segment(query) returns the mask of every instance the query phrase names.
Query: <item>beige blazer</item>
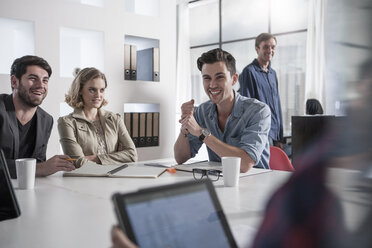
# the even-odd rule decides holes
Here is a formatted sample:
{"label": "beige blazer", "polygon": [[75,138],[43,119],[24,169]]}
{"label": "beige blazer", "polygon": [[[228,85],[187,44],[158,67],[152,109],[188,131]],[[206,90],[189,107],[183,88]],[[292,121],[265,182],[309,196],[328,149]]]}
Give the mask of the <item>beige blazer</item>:
{"label": "beige blazer", "polygon": [[[58,119],[58,130],[60,138],[60,143],[62,147],[64,154],[69,155],[70,157],[78,159],[75,163],[75,167],[79,167],[88,161],[84,156],[95,155],[98,146],[97,137],[93,123],[87,120],[82,109],[75,109],[73,113]],[[135,146],[124,124],[123,120],[119,114],[115,114],[111,112],[99,109],[100,122],[101,122],[103,129],[108,153],[97,155],[102,164],[112,164],[137,161],[137,154]]]}

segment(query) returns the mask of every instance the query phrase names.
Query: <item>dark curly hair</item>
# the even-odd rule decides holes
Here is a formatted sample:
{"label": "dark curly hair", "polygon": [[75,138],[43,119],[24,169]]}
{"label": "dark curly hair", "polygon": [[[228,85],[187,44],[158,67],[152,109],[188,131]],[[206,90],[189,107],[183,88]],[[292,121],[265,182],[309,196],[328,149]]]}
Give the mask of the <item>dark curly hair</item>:
{"label": "dark curly hair", "polygon": [[219,61],[225,62],[227,70],[230,72],[231,76],[235,74],[236,72],[236,62],[234,57],[229,53],[219,48],[216,48],[202,54],[197,60],[197,65],[199,70],[201,71],[204,64],[212,64],[216,62],[221,62]]}
{"label": "dark curly hair", "polygon": [[[28,65],[29,66],[35,65],[44,69],[48,73],[49,77],[51,76],[52,72],[52,70],[50,66],[47,61],[40,57],[32,55],[27,55],[16,59],[13,63],[11,67],[10,76],[14,75],[16,78],[20,80],[22,76],[26,73]],[[13,91],[13,86],[12,89]]]}

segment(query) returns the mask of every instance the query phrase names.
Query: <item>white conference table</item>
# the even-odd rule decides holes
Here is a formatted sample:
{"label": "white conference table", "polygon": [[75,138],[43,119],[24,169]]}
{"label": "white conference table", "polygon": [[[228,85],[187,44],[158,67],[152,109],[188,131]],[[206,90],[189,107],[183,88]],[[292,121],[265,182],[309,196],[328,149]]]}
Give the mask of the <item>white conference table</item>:
{"label": "white conference table", "polygon": [[[128,192],[135,191],[141,188],[164,185],[193,179],[192,173],[177,171],[174,175],[166,172],[156,179],[74,177],[62,177],[62,173],[43,178],[36,178],[35,188],[31,190],[15,190],[21,209],[21,217],[0,222],[0,247],[14,248],[25,247],[31,248],[56,247],[111,247],[110,231],[112,226],[117,223],[112,204],[111,197],[114,192]],[[247,245],[251,242],[263,216],[266,203],[274,191],[287,180],[291,173],[280,171],[273,171],[269,172],[240,178],[239,187],[223,187],[223,178],[214,183],[217,194],[238,245],[242,247]],[[14,179],[12,184],[17,185]]]}

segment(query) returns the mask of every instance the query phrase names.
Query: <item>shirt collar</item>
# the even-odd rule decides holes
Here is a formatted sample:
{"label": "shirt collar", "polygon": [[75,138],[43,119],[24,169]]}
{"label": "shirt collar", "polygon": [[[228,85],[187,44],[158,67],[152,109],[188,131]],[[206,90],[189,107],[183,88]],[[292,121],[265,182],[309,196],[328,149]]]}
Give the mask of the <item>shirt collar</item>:
{"label": "shirt collar", "polygon": [[[72,114],[73,117],[79,119],[85,120],[85,121],[89,122],[89,121],[86,117],[82,108],[75,108]],[[98,108],[99,116],[102,117],[106,117],[107,113],[106,111],[100,108],[99,110]]]}
{"label": "shirt collar", "polygon": [[[252,63],[253,64],[256,71],[261,72],[265,72],[265,73],[267,72],[263,70],[257,59],[254,59]],[[268,73],[271,73],[272,72],[271,65],[271,61],[268,66]]]}
{"label": "shirt collar", "polygon": [[[231,115],[229,116],[232,116],[236,118],[238,118],[242,115],[243,111],[244,110],[240,100],[242,97],[239,93],[234,90],[233,89],[234,97],[234,104]],[[213,104],[213,106],[210,111],[208,116],[211,120],[216,116],[217,119],[217,108],[216,104]]]}
{"label": "shirt collar", "polygon": [[244,110],[243,107],[241,99],[242,97],[239,93],[234,91],[235,96],[235,100],[233,108],[231,115],[232,116],[236,118],[240,118]]}

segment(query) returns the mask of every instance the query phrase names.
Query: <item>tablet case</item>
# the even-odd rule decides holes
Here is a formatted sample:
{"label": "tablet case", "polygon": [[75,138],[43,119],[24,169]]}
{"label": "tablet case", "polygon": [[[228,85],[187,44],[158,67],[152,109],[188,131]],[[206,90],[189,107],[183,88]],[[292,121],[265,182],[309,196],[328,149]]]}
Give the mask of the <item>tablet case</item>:
{"label": "tablet case", "polygon": [[9,173],[7,163],[4,154],[2,150],[0,150],[0,206],[0,221],[1,221],[18,217],[21,213],[17,200],[10,178],[10,174]]}
{"label": "tablet case", "polygon": [[[131,218],[135,218],[138,222],[147,223],[144,218],[149,217],[156,219],[159,213],[164,215],[163,208],[162,211],[154,212],[156,208],[151,207],[151,213],[147,213],[143,212],[139,215],[134,216],[129,213],[133,210],[133,204],[146,205],[150,205],[159,200],[164,200],[168,203],[174,202],[179,200],[179,196],[185,196],[192,192],[202,192],[207,191],[210,197],[211,204],[213,205],[208,213],[215,213],[205,216],[201,213],[197,213],[204,219],[210,221],[214,221],[218,220],[222,227],[222,232],[226,235],[222,238],[227,242],[222,247],[238,247],[234,239],[225,216],[224,214],[213,185],[209,180],[202,180],[200,181],[191,181],[144,189],[131,193],[124,194],[116,193],[112,196],[112,199],[119,224],[121,228],[134,243],[140,244],[136,238],[136,234],[134,232],[134,228],[131,222]],[[185,213],[179,209],[170,209],[174,213],[167,212],[164,209],[166,215],[172,214],[180,217],[176,218],[185,218]],[[142,243],[141,247],[163,247],[165,244],[156,245],[155,243],[151,243],[147,246]],[[209,199],[204,198],[200,200],[206,201]],[[194,201],[189,204],[195,206]],[[151,226],[151,222],[145,225]],[[199,230],[208,232],[211,230]],[[186,237],[190,240],[193,237]],[[193,224],[198,226],[198,222]],[[177,240],[175,242],[181,242],[183,241]],[[189,208],[187,205],[188,209],[193,209],[194,207]],[[157,232],[159,230],[153,230]],[[199,246],[203,244],[198,244]]]}

